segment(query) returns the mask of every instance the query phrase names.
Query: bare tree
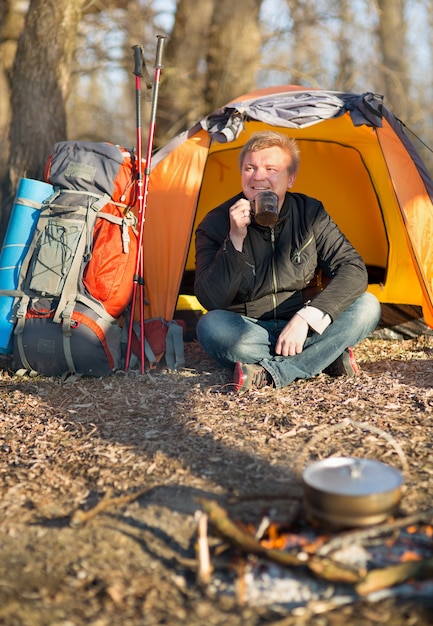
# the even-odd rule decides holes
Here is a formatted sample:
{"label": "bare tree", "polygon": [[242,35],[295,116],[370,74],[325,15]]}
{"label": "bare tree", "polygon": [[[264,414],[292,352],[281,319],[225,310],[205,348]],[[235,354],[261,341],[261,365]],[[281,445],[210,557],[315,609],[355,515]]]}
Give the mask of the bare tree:
{"label": "bare tree", "polygon": [[285,0],[289,8],[292,22],[291,41],[292,56],[290,69],[291,73],[291,81],[295,84],[309,84],[319,87],[324,87],[323,80],[324,73],[323,68],[323,61],[325,49],[321,44],[320,28],[320,22],[316,0]]}
{"label": "bare tree", "polygon": [[[45,162],[55,142],[66,138],[66,120],[65,103],[69,87],[71,60],[74,51],[78,21],[80,17],[83,0],[31,0],[23,30],[18,41],[18,46],[13,69],[13,84],[11,102],[12,114],[10,132],[9,172],[5,184],[9,201],[5,214],[10,208],[10,199],[14,196],[20,177],[42,179]],[[8,216],[2,214],[3,225]]]}
{"label": "bare tree", "polygon": [[353,3],[351,0],[338,0],[339,26],[338,32],[336,38],[336,45],[338,56],[338,60],[337,71],[335,81],[335,89],[340,90],[351,90],[354,84],[356,73],[356,67],[351,44],[351,36],[355,22]]}
{"label": "bare tree", "polygon": [[206,68],[205,63],[205,57],[208,46],[210,24],[215,0],[201,0],[198,11],[196,0],[179,0],[175,16],[174,26],[166,47],[164,63],[164,70],[161,82],[156,139],[157,143],[162,143],[187,128],[203,114],[204,106],[204,92]]}
{"label": "bare tree", "polygon": [[[138,45],[143,47],[147,65],[150,69],[155,57],[155,18],[157,14],[151,5],[151,0],[105,0],[101,2],[94,0],[92,4],[86,4],[79,24],[76,49],[73,61],[71,89],[67,104],[68,137],[72,139],[99,141],[108,141],[130,147],[135,144],[135,96],[134,59],[133,46]],[[143,124],[147,118],[148,108],[147,98],[143,96]],[[142,84],[144,93],[147,82],[143,79]]]}
{"label": "bare tree", "polygon": [[18,38],[24,24],[24,13],[22,9],[22,4],[12,0],[0,0],[0,91],[1,95],[0,102],[0,144],[2,147],[0,154],[0,181],[5,177],[9,150],[9,127],[11,115],[11,109],[10,102],[12,83],[12,71],[17,45]]}
{"label": "bare tree", "polygon": [[378,42],[382,60],[381,73],[383,88],[383,92],[386,97],[388,106],[392,109],[394,113],[404,119],[408,119],[409,108],[408,99],[408,92],[409,82],[406,49],[407,51],[407,29],[404,17],[406,6],[406,0],[376,0],[379,15],[378,32]]}
{"label": "bare tree", "polygon": [[257,84],[257,74],[260,67],[261,34],[259,16],[262,0],[245,0],[241,3],[230,0],[220,0],[215,2],[207,54],[207,80],[205,92],[205,105],[210,110],[214,110],[232,99],[252,90]]}
{"label": "bare tree", "polygon": [[157,135],[159,142],[164,141],[187,128],[201,117],[232,99],[256,87],[260,59],[261,37],[259,13],[262,0],[244,0],[235,4],[232,0],[201,0],[199,10],[196,0],[180,0],[177,8],[173,30],[167,45],[165,66],[161,88],[159,120]]}

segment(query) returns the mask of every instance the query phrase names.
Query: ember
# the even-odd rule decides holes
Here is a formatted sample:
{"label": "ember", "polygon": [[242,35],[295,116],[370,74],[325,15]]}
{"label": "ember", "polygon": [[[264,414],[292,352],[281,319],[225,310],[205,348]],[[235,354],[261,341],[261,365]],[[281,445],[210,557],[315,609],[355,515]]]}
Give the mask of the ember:
{"label": "ember", "polygon": [[[241,604],[262,605],[283,605],[287,609],[298,611],[303,607],[313,612],[319,612],[363,598],[371,601],[390,595],[404,594],[419,597],[431,597],[433,593],[433,548],[431,519],[433,510],[405,518],[397,518],[371,527],[341,532],[323,532],[319,526],[300,519],[289,526],[269,522],[259,537],[256,528],[231,521],[225,510],[213,501],[201,501],[204,510],[209,516],[210,524],[220,536],[234,548],[233,563],[243,559],[243,567],[236,567],[238,582],[233,587]],[[217,573],[214,577],[220,588],[225,574],[215,569]]]}
{"label": "ember", "polygon": [[[344,533],[320,534],[317,529],[305,525],[296,532],[279,529],[275,524],[269,527],[266,536],[261,542],[264,547],[283,550],[291,550],[298,547],[308,554],[328,555],[340,563],[348,563],[371,569],[381,567],[401,562],[419,561],[433,557],[433,543],[431,539],[431,526],[425,524],[413,525],[397,529],[390,523],[372,528],[370,532],[362,533],[354,531]],[[353,559],[355,551],[363,554],[363,558]],[[353,541],[348,542],[350,536]]]}

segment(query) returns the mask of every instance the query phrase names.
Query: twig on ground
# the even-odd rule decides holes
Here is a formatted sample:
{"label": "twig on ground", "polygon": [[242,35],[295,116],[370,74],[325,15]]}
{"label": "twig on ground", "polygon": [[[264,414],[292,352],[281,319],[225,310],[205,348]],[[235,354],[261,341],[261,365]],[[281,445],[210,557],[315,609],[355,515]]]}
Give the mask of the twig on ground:
{"label": "twig on ground", "polygon": [[112,497],[108,494],[99,502],[94,507],[87,511],[83,511],[82,509],[78,509],[71,514],[70,519],[70,525],[73,527],[77,527],[86,523],[91,520],[99,514],[109,509],[128,504],[139,498],[150,490],[150,486],[133,493],[116,497]]}
{"label": "twig on ground", "polygon": [[206,586],[211,582],[212,568],[210,558],[207,530],[208,530],[208,519],[207,514],[199,511],[198,514],[197,539],[197,557],[198,561],[197,576],[197,581],[199,585]]}

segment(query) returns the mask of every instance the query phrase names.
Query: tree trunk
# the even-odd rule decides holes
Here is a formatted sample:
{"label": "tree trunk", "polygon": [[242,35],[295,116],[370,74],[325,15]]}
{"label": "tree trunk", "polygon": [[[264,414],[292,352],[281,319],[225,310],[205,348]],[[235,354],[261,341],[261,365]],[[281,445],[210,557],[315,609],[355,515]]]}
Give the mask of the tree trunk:
{"label": "tree trunk", "polygon": [[262,0],[245,0],[241,3],[235,3],[231,0],[201,0],[198,11],[197,0],[179,0],[173,31],[166,48],[166,55],[162,77],[156,131],[157,143],[161,144],[192,125],[202,117],[232,99],[255,88],[260,56],[261,40],[259,13]]}
{"label": "tree trunk", "polygon": [[354,25],[356,22],[354,15],[353,0],[339,0],[338,4],[338,8],[340,25],[336,40],[336,45],[338,53],[338,68],[335,81],[334,89],[344,91],[351,91],[354,85],[356,73],[356,69],[353,56],[351,49],[351,39],[354,35]]}
{"label": "tree trunk", "polygon": [[0,152],[0,181],[4,179],[7,169],[9,150],[9,127],[11,116],[11,107],[10,103],[12,80],[12,71],[17,45],[17,41],[24,24],[24,13],[19,10],[18,2],[11,0],[0,0],[0,92],[1,96],[0,101],[0,145],[2,148]]}
{"label": "tree trunk", "polygon": [[257,86],[257,74],[260,67],[260,55],[262,40],[259,19],[260,6],[263,0],[245,0],[241,3],[230,0],[220,0],[215,2],[207,56],[208,73],[205,94],[205,102],[208,113],[225,104],[229,101],[250,91]]}
{"label": "tree trunk", "polygon": [[408,100],[408,89],[409,83],[406,51],[407,47],[407,30],[404,18],[406,0],[376,0],[379,13],[378,36],[382,62],[381,72],[383,85],[383,93],[386,99],[385,104],[400,118],[407,120],[409,111]]}
{"label": "tree trunk", "polygon": [[[9,177],[7,181],[10,208],[10,199],[14,197],[20,177],[42,179],[45,162],[52,150],[55,142],[66,139],[66,123],[65,102],[69,85],[71,61],[75,45],[78,21],[80,17],[83,0],[31,0],[24,29],[20,36],[13,70],[13,85],[11,102],[12,110],[10,139]],[[2,216],[3,224],[7,216]]]}
{"label": "tree trunk", "polygon": [[291,73],[290,82],[296,85],[309,84],[316,87],[323,87],[323,78],[324,74],[323,61],[323,52],[319,24],[320,26],[320,19],[317,13],[317,4],[316,0],[286,0],[288,6],[290,11],[291,22],[291,46],[292,52],[291,65],[289,69]]}
{"label": "tree trunk", "polygon": [[212,16],[214,0],[200,0],[199,8],[196,0],[179,0],[173,30],[166,46],[163,62],[164,66],[161,81],[156,130],[156,143],[160,145],[189,127],[203,115],[204,107],[203,93],[205,82],[205,73],[204,60],[208,43],[210,23]]}

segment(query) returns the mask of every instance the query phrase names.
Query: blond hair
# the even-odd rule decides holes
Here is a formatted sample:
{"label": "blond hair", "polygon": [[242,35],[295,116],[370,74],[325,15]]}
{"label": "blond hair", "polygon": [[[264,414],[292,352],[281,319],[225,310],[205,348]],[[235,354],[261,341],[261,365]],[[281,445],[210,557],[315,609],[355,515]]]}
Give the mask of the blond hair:
{"label": "blond hair", "polygon": [[251,136],[247,142],[243,146],[239,155],[239,165],[242,170],[243,162],[247,152],[255,152],[267,148],[276,146],[279,147],[287,153],[291,158],[291,162],[289,168],[289,174],[294,175],[297,173],[299,167],[300,157],[300,152],[296,140],[286,135],[270,130],[257,132]]}

